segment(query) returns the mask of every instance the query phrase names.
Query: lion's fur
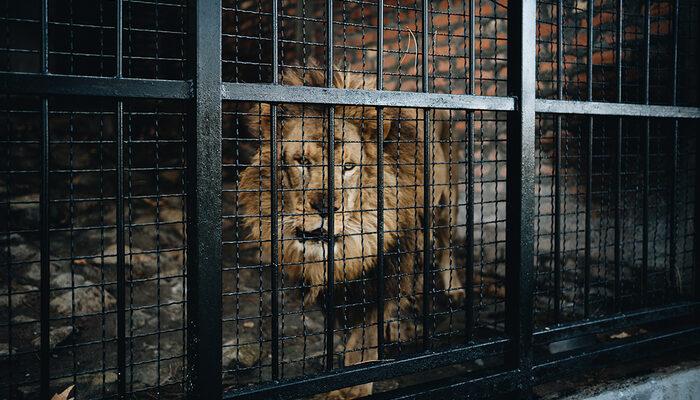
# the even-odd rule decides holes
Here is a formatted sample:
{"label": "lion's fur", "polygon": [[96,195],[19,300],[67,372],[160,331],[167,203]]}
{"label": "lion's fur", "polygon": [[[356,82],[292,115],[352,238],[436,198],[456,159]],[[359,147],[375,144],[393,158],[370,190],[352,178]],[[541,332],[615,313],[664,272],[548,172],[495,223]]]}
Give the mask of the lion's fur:
{"label": "lion's fur", "polygon": [[[304,244],[294,239],[295,229],[324,223],[310,205],[327,191],[328,168],[302,165],[308,162],[317,165],[326,164],[327,107],[284,105],[278,106],[278,191],[278,209],[279,261],[287,278],[301,280],[307,289],[307,300],[317,299],[324,289],[325,275],[325,247],[319,244]],[[424,123],[423,110],[384,108],[384,172],[383,176],[385,276],[401,278],[386,279],[386,295],[388,299],[420,297],[423,241],[423,139]],[[335,242],[334,278],[336,282],[346,282],[373,276],[377,261],[377,109],[373,107],[335,106],[334,133],[335,147],[335,233],[343,236]],[[271,150],[270,141],[271,106],[263,103],[253,107],[246,117],[246,124],[252,135],[261,138],[261,145],[249,166],[240,173],[240,203],[244,215],[243,222],[252,240],[261,242],[264,256],[269,260],[271,232],[270,210],[271,206],[270,179]],[[449,248],[449,225],[456,222],[456,187],[447,185],[457,177],[449,163],[448,130],[440,112],[432,112],[434,121],[429,128],[434,144],[429,151],[434,163],[431,169],[431,192],[433,225],[442,227],[433,229],[435,248]],[[313,71],[301,74],[288,69],[283,72],[283,84],[324,86],[324,73]],[[334,73],[334,86],[339,88],[370,89],[376,84],[372,79]],[[446,251],[437,250],[435,263],[441,270],[443,284],[454,290],[461,285],[449,269]],[[386,306],[387,318],[398,308],[412,307],[409,301]],[[361,292],[368,297],[375,296],[372,284],[364,282]],[[349,360],[346,355],[346,365],[377,357],[375,353]],[[343,168],[342,163],[358,165],[348,173]],[[369,317],[363,312],[352,319],[360,321]],[[376,335],[367,340],[376,342]]]}

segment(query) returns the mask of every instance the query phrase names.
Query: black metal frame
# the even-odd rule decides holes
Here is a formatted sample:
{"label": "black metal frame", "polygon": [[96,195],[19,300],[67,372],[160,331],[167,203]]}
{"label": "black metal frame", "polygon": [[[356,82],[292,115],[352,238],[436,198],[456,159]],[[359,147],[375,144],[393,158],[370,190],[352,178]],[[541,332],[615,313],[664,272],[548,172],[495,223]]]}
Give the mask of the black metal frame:
{"label": "black metal frame", "polygon": [[[398,391],[389,395],[426,397],[447,393],[490,393],[498,391],[516,391],[527,398],[533,385],[574,368],[584,368],[609,357],[618,360],[652,350],[668,350],[700,343],[700,328],[695,327],[617,344],[576,355],[542,360],[533,358],[532,343],[548,343],[579,335],[679,317],[700,316],[700,258],[695,257],[695,302],[557,326],[546,331],[533,332],[533,262],[535,113],[589,115],[587,159],[592,160],[592,116],[612,116],[621,117],[673,118],[677,137],[678,119],[700,119],[700,108],[649,105],[649,22],[646,14],[645,104],[623,104],[619,85],[617,103],[592,102],[591,78],[586,101],[570,101],[558,99],[535,99],[535,0],[513,1],[508,11],[508,65],[510,73],[508,79],[508,97],[473,96],[473,83],[468,95],[429,94],[425,73],[422,93],[382,91],[383,56],[379,51],[377,90],[348,90],[331,88],[331,79],[327,88],[293,87],[280,85],[275,71],[272,85],[222,82],[220,64],[211,60],[221,60],[221,0],[191,1],[192,80],[175,81],[124,78],[121,74],[121,29],[117,29],[117,75],[109,78],[49,75],[48,68],[48,2],[42,1],[42,74],[0,72],[0,92],[11,94],[30,94],[42,96],[41,285],[41,398],[49,398],[49,315],[48,136],[48,95],[74,95],[122,98],[183,99],[191,102],[192,135],[188,163],[189,170],[187,275],[188,317],[188,398],[289,398],[397,376],[503,353],[507,365],[502,371]],[[426,121],[432,108],[508,111],[507,244],[507,337],[485,343],[473,343],[457,349],[422,354],[403,360],[383,360],[383,338],[379,345],[380,362],[331,371],[333,352],[333,318],[327,318],[327,374],[277,383],[279,356],[276,348],[277,328],[272,332],[273,384],[223,393],[221,375],[221,171],[221,104],[227,100],[273,103],[271,142],[275,142],[276,103],[342,104],[372,106],[379,110],[377,127],[382,127],[383,107],[424,107]],[[117,161],[118,214],[118,270],[119,398],[125,398],[124,299],[124,268],[123,157]],[[620,217],[616,217],[616,293],[619,289]],[[586,294],[590,279],[590,235],[586,236]],[[648,121],[645,139],[645,180],[649,176]],[[648,191],[644,193],[645,238],[648,230]],[[278,39],[273,36],[273,65],[278,65]],[[122,154],[123,133],[118,122],[118,154]],[[425,162],[425,186],[429,186],[430,162]],[[118,120],[124,118],[122,100],[117,103]],[[275,263],[271,267],[274,294],[277,279]],[[328,23],[332,25],[332,1],[328,1]],[[377,301],[378,311],[384,308],[381,288]],[[121,16],[122,0],[116,0],[117,16]],[[430,232],[425,223],[425,243],[430,243]],[[618,201],[621,169],[617,162]],[[383,0],[378,1],[378,15],[383,15]],[[329,31],[327,47],[332,50],[333,38]],[[699,221],[700,209],[696,202],[695,221]],[[329,174],[328,188],[334,188],[333,176]],[[273,316],[277,318],[276,300],[273,296]],[[383,22],[378,27],[381,49]],[[326,306],[332,309],[332,296],[328,296]],[[425,207],[431,207],[427,188]],[[377,327],[381,333],[384,325],[381,317]],[[473,226],[473,208],[467,221]],[[649,251],[644,245],[644,266]],[[277,32],[277,21],[273,18],[273,32]],[[473,174],[469,175],[469,187],[473,187]],[[380,219],[384,203],[378,202]],[[379,271],[384,270],[380,251]],[[425,260],[430,261],[430,251],[424,252]],[[473,114],[469,113],[469,124],[473,127]],[[468,144],[473,148],[473,129]],[[586,197],[587,209],[591,207],[590,196]],[[273,0],[273,10],[277,10],[278,0]],[[378,155],[384,151],[378,140]],[[593,74],[590,61],[586,73]],[[425,145],[426,159],[431,157]],[[696,250],[700,235],[695,236]],[[621,69],[618,56],[618,78]]]}

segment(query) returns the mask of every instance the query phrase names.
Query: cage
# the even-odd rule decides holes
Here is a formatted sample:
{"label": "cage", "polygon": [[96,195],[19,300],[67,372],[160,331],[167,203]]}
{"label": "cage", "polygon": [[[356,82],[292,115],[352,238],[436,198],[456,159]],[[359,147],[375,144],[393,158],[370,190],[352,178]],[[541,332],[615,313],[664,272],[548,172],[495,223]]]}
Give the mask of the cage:
{"label": "cage", "polygon": [[536,385],[602,364],[697,347],[700,288],[696,255],[698,75],[698,3],[682,0],[222,0],[203,2],[179,0],[6,0],[0,8],[0,132],[0,244],[0,392],[3,398],[46,398],[72,385],[80,398],[166,397],[213,398],[403,397],[528,395]]}

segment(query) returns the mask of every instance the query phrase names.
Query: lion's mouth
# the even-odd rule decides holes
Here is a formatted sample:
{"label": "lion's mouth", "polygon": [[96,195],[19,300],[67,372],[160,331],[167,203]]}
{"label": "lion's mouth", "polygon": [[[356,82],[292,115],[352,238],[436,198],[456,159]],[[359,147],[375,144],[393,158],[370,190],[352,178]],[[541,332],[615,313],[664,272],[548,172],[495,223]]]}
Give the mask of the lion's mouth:
{"label": "lion's mouth", "polygon": [[[319,243],[327,241],[328,237],[328,231],[322,228],[318,228],[310,231],[306,231],[301,228],[296,228],[295,232],[295,236],[298,241],[302,243],[307,242],[315,242]],[[336,242],[340,236],[338,235],[333,236]]]}

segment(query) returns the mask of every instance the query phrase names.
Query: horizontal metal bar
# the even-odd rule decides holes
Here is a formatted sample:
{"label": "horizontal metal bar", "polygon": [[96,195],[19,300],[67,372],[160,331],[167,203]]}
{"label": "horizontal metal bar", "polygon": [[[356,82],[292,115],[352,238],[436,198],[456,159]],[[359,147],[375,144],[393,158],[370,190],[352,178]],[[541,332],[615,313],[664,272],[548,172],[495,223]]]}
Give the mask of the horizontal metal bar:
{"label": "horizontal metal bar", "polygon": [[11,73],[1,72],[0,77],[0,92],[8,94],[31,95],[74,95],[108,97],[135,98],[180,99],[189,99],[192,95],[192,85],[190,81],[163,80],[105,77],[70,76],[66,75],[47,75],[28,73]]}
{"label": "horizontal metal bar", "polygon": [[536,384],[553,380],[562,376],[593,367],[598,368],[609,363],[619,363],[629,360],[640,358],[646,359],[686,347],[700,345],[700,327],[695,326],[681,330],[677,330],[657,334],[646,337],[634,337],[621,343],[616,342],[602,346],[587,352],[579,352],[551,358],[547,361],[533,366],[533,377]]}
{"label": "horizontal metal bar", "polygon": [[669,106],[637,104],[597,102],[580,101],[537,99],[535,103],[536,112],[541,113],[568,114],[618,116],[647,117],[672,118],[687,118],[696,119],[700,118],[700,108],[692,107]]}
{"label": "horizontal metal bar", "polygon": [[628,313],[624,313],[598,319],[582,321],[559,326],[534,333],[534,342],[537,344],[545,344],[578,336],[616,330],[631,326],[642,324],[667,320],[681,317],[691,315],[700,308],[700,303],[690,302],[665,307],[649,309]]}
{"label": "horizontal metal bar", "polygon": [[[503,97],[410,92],[363,90],[291,86],[250,83],[223,83],[222,88],[223,100],[295,103],[327,104],[427,108],[511,111],[516,110],[516,99],[512,97]],[[189,99],[192,95],[192,85],[191,81],[57,75],[0,72],[1,91],[6,94],[31,95],[76,95],[106,97],[180,99]],[[536,99],[535,104],[536,112],[543,113],[597,115],[700,119],[700,108],[688,107],[541,99]]]}
{"label": "horizontal metal bar", "polygon": [[224,399],[257,399],[264,398],[287,399],[303,397],[309,395],[327,392],[335,389],[352,386],[369,382],[382,380],[477,359],[487,356],[502,354],[510,343],[510,339],[499,339],[486,343],[481,343],[470,346],[432,353],[423,354],[410,358],[398,360],[385,360],[337,370],[321,375],[306,377],[285,382],[271,384],[224,393]]}
{"label": "horizontal metal bar", "polygon": [[491,370],[485,373],[468,374],[467,377],[463,376],[448,378],[426,383],[422,383],[386,392],[385,391],[365,398],[369,400],[380,400],[389,399],[393,400],[406,399],[451,399],[455,398],[464,399],[476,399],[489,398],[495,394],[509,393],[514,391],[522,383],[523,377],[522,371],[516,370],[503,370],[495,371]]}
{"label": "horizontal metal bar", "polygon": [[511,97],[501,97],[410,92],[347,89],[244,83],[223,83],[222,88],[222,96],[223,100],[288,103],[304,103],[330,105],[348,105],[448,109],[463,109],[505,111],[515,111],[515,99]]}

